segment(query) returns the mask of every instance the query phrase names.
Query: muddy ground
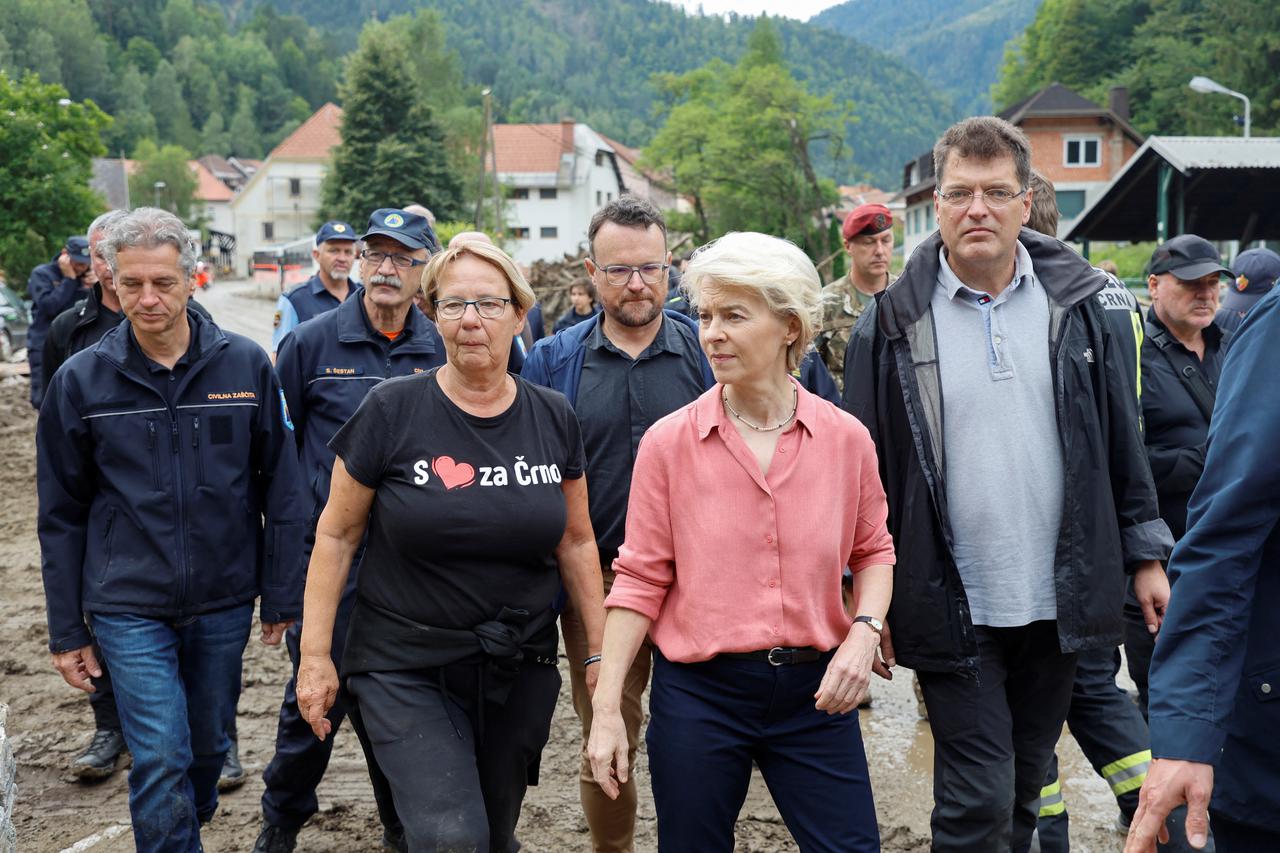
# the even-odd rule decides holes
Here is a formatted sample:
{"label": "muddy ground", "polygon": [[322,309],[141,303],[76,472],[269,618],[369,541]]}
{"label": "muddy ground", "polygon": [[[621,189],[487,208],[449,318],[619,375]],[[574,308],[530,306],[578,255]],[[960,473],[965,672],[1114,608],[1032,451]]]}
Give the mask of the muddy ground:
{"label": "muddy ground", "polygon": [[[92,720],[86,697],[65,685],[49,664],[36,528],[34,415],[27,402],[27,381],[9,366],[0,366],[0,631],[0,702],[10,705],[9,726],[18,765],[19,797],[14,816],[21,851],[131,851],[126,775],[122,772],[96,786],[76,783],[65,769],[91,736]],[[874,707],[861,715],[884,848],[889,851],[927,851],[932,746],[927,725],[918,719],[908,671],[900,670],[893,683],[876,682]],[[261,773],[272,755],[276,716],[289,666],[283,647],[267,648],[253,638],[247,651],[239,720],[242,759],[250,779],[241,789],[224,796],[219,811],[202,836],[209,853],[250,850],[260,825]],[[578,804],[579,730],[568,699],[568,676],[562,661],[564,688],[542,764],[542,784],[528,792],[518,833],[527,850],[537,853],[589,850],[589,838]],[[320,789],[321,812],[300,833],[299,851],[379,851],[380,832],[358,743],[347,729],[341,730],[328,774]],[[1074,848],[1079,851],[1119,851],[1123,840],[1111,828],[1116,810],[1104,784],[1092,772],[1068,734],[1060,747]],[[268,343],[272,306],[248,284],[222,283],[201,298],[223,326]],[[738,850],[771,853],[796,850],[757,773],[737,825]],[[641,793],[636,849],[656,851],[655,820],[643,751],[637,769]]]}

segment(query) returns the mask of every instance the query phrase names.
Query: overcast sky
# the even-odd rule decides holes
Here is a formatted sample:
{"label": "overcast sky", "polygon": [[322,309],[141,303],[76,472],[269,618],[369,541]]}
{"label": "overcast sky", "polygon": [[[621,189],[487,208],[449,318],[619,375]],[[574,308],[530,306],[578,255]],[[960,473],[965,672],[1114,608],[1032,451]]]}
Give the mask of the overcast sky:
{"label": "overcast sky", "polygon": [[676,5],[682,6],[694,13],[700,5],[706,14],[733,12],[748,15],[758,15],[764,12],[777,16],[784,16],[802,20],[806,20],[824,9],[838,4],[841,0],[666,0]]}

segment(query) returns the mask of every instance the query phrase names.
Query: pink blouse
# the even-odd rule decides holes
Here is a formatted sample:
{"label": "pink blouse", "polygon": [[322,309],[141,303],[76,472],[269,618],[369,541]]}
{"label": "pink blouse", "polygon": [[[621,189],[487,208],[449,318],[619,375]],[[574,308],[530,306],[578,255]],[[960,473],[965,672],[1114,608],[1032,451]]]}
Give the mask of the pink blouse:
{"label": "pink blouse", "polygon": [[842,606],[841,575],[846,564],[856,573],[867,566],[895,563],[894,545],[886,527],[887,505],[869,432],[852,416],[798,386],[797,423],[780,436],[767,476],[721,406],[722,386],[718,384],[695,401],[655,423],[641,440],[633,473],[624,543],[613,566],[617,576],[605,606],[632,609],[653,619],[649,635],[665,657],[676,662],[697,662],[723,652],[760,650],[778,646],[833,648],[843,642],[852,621]]}

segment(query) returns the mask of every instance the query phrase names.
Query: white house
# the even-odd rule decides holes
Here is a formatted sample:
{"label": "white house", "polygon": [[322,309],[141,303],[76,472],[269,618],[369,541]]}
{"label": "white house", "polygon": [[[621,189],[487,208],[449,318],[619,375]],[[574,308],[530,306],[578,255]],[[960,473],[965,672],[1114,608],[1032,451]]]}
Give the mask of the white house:
{"label": "white house", "polygon": [[585,247],[588,223],[596,210],[628,189],[615,150],[606,139],[586,125],[567,120],[554,124],[500,124],[493,127],[498,180],[508,189],[506,226],[514,247],[513,258],[524,265],[537,260],[559,260],[566,254],[576,254]]}
{"label": "white house", "polygon": [[253,253],[257,250],[296,242],[314,236],[314,223],[321,206],[321,184],[330,164],[332,149],[340,143],[341,108],[332,103],[326,103],[275,148],[230,203],[236,241],[236,267],[247,272]]}

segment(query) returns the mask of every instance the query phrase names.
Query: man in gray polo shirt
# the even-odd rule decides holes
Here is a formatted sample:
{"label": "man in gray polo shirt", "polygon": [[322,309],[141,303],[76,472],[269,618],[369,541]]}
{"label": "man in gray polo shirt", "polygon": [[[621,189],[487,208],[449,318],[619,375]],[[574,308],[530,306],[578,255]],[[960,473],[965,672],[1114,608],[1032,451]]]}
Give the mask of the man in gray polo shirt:
{"label": "man in gray polo shirt", "polygon": [[889,624],[898,663],[917,669],[935,741],[933,847],[939,850],[1027,850],[1035,827],[1041,786],[1068,708],[1078,651],[1118,645],[1126,574],[1131,572],[1149,631],[1157,631],[1169,589],[1160,562],[1173,542],[1160,516],[1138,426],[1130,354],[1117,344],[1096,297],[1105,277],[1062,243],[1023,228],[1030,214],[1030,150],[1024,133],[1001,119],[980,116],[952,126],[935,147],[937,232],[914,253],[900,279],[863,313],[846,352],[844,406],[867,426],[877,444],[898,558]]}

